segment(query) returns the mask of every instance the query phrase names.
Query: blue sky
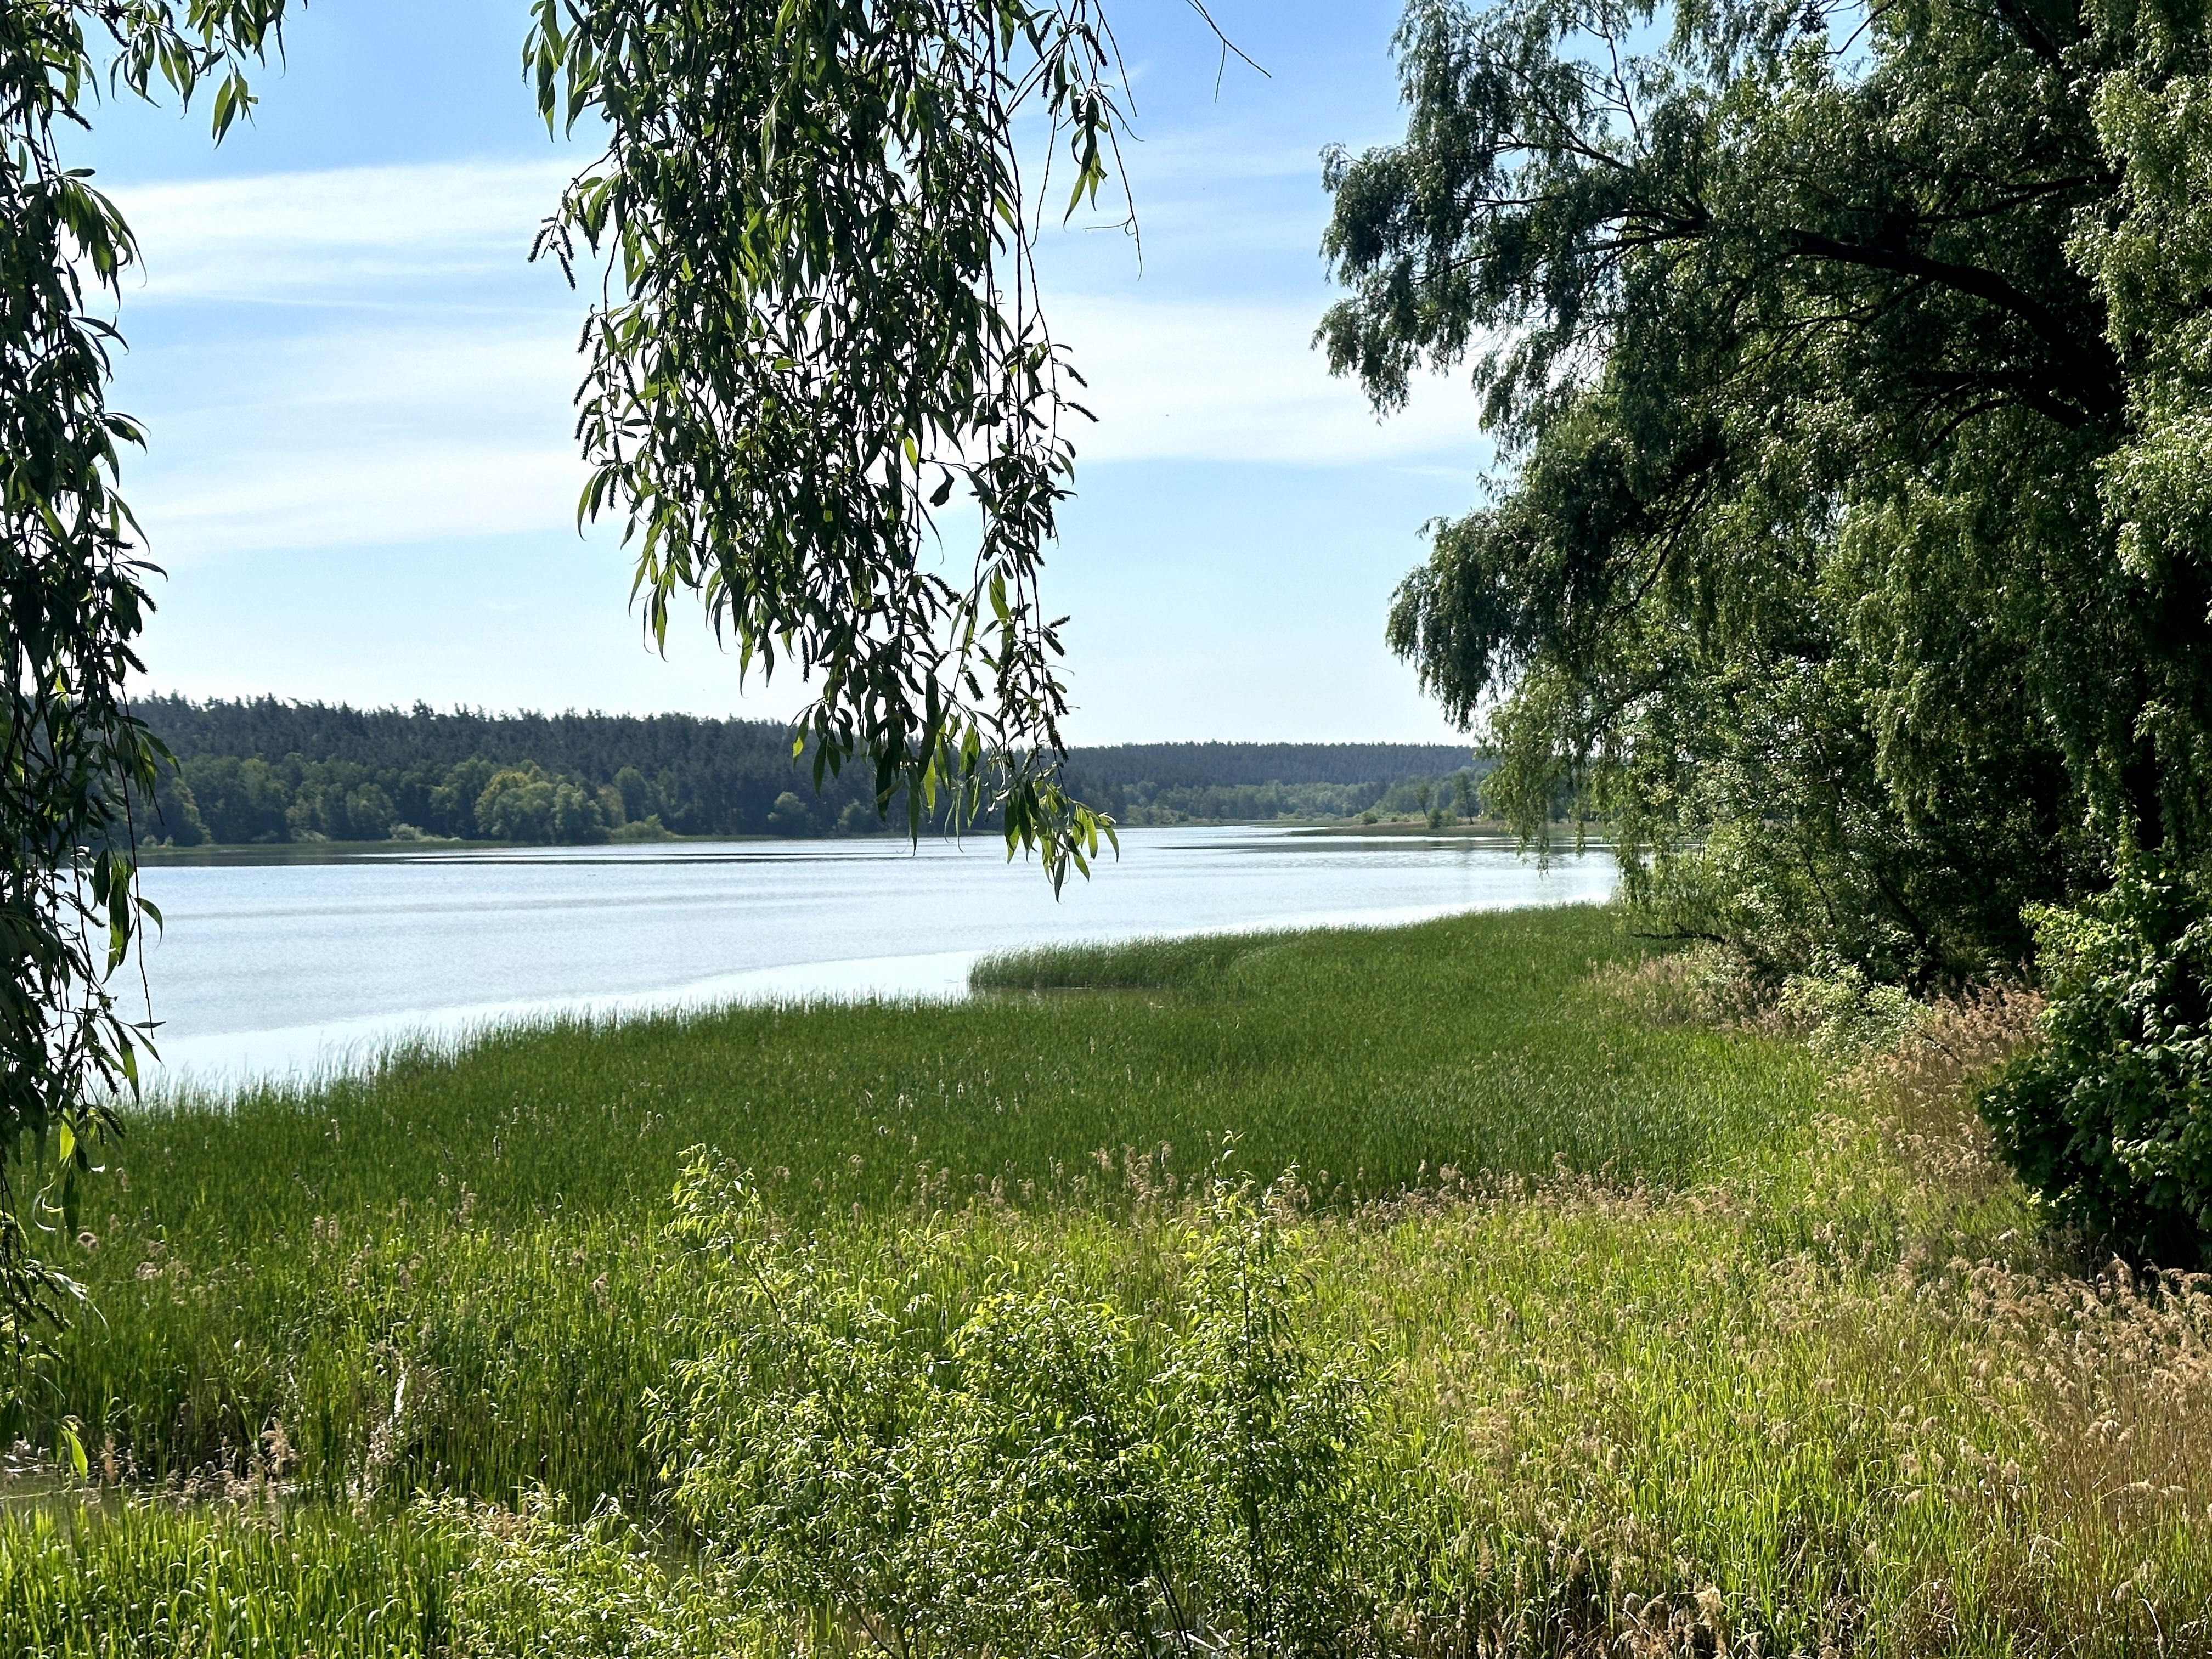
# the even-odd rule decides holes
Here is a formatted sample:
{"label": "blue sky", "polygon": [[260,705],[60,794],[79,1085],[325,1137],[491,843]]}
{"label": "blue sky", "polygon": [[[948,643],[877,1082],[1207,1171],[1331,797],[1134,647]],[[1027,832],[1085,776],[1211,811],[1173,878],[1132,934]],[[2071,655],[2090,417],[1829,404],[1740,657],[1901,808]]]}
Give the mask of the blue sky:
{"label": "blue sky", "polygon": [[[167,574],[148,641],[149,685],[195,694],[782,716],[804,700],[796,684],[739,684],[701,627],[677,629],[665,660],[645,649],[627,600],[629,562],[607,529],[579,538],[572,515],[582,472],[569,432],[580,305],[552,268],[525,263],[532,232],[582,155],[549,143],[519,73],[521,0],[316,0],[290,28],[288,67],[264,76],[255,124],[211,150],[200,117],[114,105],[77,150],[134,220],[148,263],[125,295],[117,404],[149,424],[150,451],[129,461],[125,481]],[[1380,641],[1389,592],[1421,554],[1420,524],[1474,503],[1489,457],[1464,383],[1424,386],[1409,410],[1378,423],[1354,387],[1330,380],[1307,342],[1330,293],[1319,258],[1321,147],[1388,141],[1401,129],[1388,43],[1398,14],[1393,0],[1214,0],[1213,13],[1269,74],[1218,65],[1209,36],[1182,0],[1124,0],[1112,10],[1131,69],[1139,137],[1128,158],[1146,245],[1079,225],[1047,247],[1048,309],[1090,380],[1101,424],[1081,435],[1077,489],[1048,572],[1048,602],[1066,613],[1077,742],[1199,738],[1440,740],[1454,735]]]}

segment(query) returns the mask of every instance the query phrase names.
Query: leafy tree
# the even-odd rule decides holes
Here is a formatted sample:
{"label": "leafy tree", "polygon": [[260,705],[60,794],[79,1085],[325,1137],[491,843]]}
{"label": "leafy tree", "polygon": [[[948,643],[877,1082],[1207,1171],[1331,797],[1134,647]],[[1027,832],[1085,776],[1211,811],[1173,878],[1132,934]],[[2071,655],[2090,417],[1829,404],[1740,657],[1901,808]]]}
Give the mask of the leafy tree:
{"label": "leafy tree", "polygon": [[488,833],[480,829],[477,816],[477,805],[500,769],[488,760],[472,757],[458,763],[447,775],[446,780],[429,792],[428,827],[437,832],[468,837]]}
{"label": "leafy tree", "polygon": [[606,841],[608,829],[598,794],[566,780],[555,782],[547,840],[566,845],[590,843]]}
{"label": "leafy tree", "polygon": [[355,840],[381,840],[389,836],[397,815],[389,795],[374,782],[368,782],[349,791],[344,798],[343,807],[346,838]]}
{"label": "leafy tree", "polygon": [[25,0],[0,8],[0,650],[6,662],[0,709],[0,905],[6,972],[0,975],[0,1443],[11,1443],[24,1423],[26,1364],[40,1350],[40,1329],[77,1291],[36,1246],[33,1226],[75,1231],[77,1187],[112,1118],[105,1101],[134,1079],[143,1032],[126,1021],[105,987],[147,911],[134,891],[130,802],[154,796],[161,755],[122,696],[149,604],[134,522],[116,489],[120,453],[140,432],[106,401],[112,330],[97,314],[137,256],[129,229],[112,204],[61,160],[60,136],[80,125],[100,87],[143,96],[166,84],[185,100],[210,84],[216,138],[251,105],[244,71],[276,38],[283,0]]}
{"label": "leafy tree", "polygon": [[181,847],[200,846],[210,838],[192,792],[178,768],[164,767],[158,776],[148,821],[141,833],[146,838],[168,842]]}
{"label": "leafy tree", "polygon": [[529,842],[543,842],[550,839],[549,830],[553,813],[553,783],[538,767],[504,769],[493,775],[474,805],[472,817],[481,833],[491,839]]}
{"label": "leafy tree", "polygon": [[1386,408],[1403,402],[1418,371],[1468,364],[1507,471],[1487,506],[1433,528],[1431,557],[1400,589],[1389,638],[1462,724],[1482,720],[1502,759],[1486,793],[1533,838],[1562,786],[1619,836],[1632,893],[1662,927],[1737,939],[1778,969],[1826,950],[1910,982],[2016,964],[2031,949],[2022,906],[2088,892],[2130,846],[2201,864],[2212,809],[2212,425],[2204,411],[2212,362],[2212,125],[2203,118],[2212,49],[2203,0],[1920,0],[1890,7],[1595,0],[1413,1],[1396,41],[1411,117],[1403,143],[1328,162],[1334,208],[1326,251],[1349,291],[1321,330],[1331,361]]}
{"label": "leafy tree", "polygon": [[495,773],[475,803],[472,817],[480,833],[491,839],[532,843],[586,844],[607,840],[609,827],[599,797],[570,780],[550,776],[533,763]]}
{"label": "leafy tree", "polygon": [[202,756],[185,757],[179,769],[183,783],[189,790],[214,841],[238,844],[277,842],[287,838],[289,792],[264,759],[229,756]]}
{"label": "leafy tree", "polygon": [[772,834],[787,836],[804,836],[814,834],[815,825],[805,801],[794,792],[786,791],[778,796],[766,822]]}

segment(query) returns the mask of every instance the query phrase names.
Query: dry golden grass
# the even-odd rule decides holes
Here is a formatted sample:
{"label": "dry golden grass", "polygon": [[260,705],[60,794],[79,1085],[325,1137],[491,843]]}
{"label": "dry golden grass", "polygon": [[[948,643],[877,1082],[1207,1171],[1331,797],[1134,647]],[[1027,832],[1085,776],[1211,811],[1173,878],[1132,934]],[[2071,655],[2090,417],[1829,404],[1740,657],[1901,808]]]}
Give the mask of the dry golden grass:
{"label": "dry golden grass", "polygon": [[[1838,1057],[1832,1099],[1810,1149],[1775,1182],[1756,1174],[1684,1196],[1564,1188],[1506,1207],[1431,1221],[1452,1233],[1422,1253],[1461,1256],[1493,1285],[1552,1278],[1497,1267],[1538,1252],[1608,1260],[1614,1291],[1577,1279],[1504,1322],[1469,1306],[1425,1323],[1476,1334],[1433,1348],[1413,1373],[1448,1402],[1478,1376],[1522,1378],[1459,1419],[1470,1447],[1522,1447],[1495,1500],[1553,1554],[1587,1563],[1579,1610],[1560,1622],[1552,1650],[1653,1653],[1787,1648],[1808,1653],[2208,1653],[2212,1644],[2212,1275],[2136,1275],[2118,1260],[2085,1267],[2082,1246],[2043,1230],[2031,1202],[1994,1158],[1973,1098],[1990,1071],[2035,1036],[2040,1000],[2020,988],[1988,988],[1918,1009],[1888,1046]],[[1793,1024],[1708,954],[1692,953],[1610,973],[1607,988],[1656,1018],[1776,1032]],[[1534,1321],[1544,1354],[1498,1363]],[[1514,1649],[1541,1649],[1522,1608]]]}

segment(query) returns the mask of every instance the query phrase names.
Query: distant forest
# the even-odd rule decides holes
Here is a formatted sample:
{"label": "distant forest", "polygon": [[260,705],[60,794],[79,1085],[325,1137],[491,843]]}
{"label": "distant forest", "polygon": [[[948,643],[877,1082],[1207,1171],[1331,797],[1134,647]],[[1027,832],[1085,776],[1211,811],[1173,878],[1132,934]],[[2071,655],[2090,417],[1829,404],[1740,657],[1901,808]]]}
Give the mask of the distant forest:
{"label": "distant forest", "polygon": [[[693,836],[871,834],[883,831],[866,775],[828,778],[817,795],[809,757],[793,756],[791,730],[780,723],[671,715],[490,714],[466,710],[372,709],[265,699],[204,702],[160,696],[141,702],[138,711],[178,759],[152,801],[133,804],[145,840],[177,845],[441,840],[575,843]],[[1470,814],[1482,766],[1455,745],[1184,743],[1076,749],[1070,756],[1070,780],[1082,796],[1131,825]]]}

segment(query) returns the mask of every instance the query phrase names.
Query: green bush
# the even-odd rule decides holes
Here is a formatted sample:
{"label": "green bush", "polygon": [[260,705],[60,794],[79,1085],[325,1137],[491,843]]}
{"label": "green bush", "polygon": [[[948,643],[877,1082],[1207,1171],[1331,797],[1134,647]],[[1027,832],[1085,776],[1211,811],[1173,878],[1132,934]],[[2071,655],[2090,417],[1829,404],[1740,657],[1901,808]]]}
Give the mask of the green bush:
{"label": "green bush", "polygon": [[787,1627],[857,1630],[890,1653],[1010,1653],[1071,1659],[1197,1650],[1294,1659],[1372,1651],[1381,1628],[1375,1585],[1396,1556],[1383,1543],[1386,1470],[1357,1370],[1316,1351],[1307,1335],[1306,1241],[1249,1186],[1218,1182],[1182,1237],[1181,1290],[1164,1323],[1121,1312],[1065,1272],[1011,1255],[988,1262],[980,1287],[954,1268],[961,1240],[940,1221],[915,1222],[860,1255],[781,1223],[748,1183],[714,1165],[695,1164],[680,1190],[678,1231],[707,1267],[698,1350],[662,1401],[659,1440],[674,1480],[672,1505],[732,1595]]}
{"label": "green bush", "polygon": [[1850,1064],[1909,1038],[1923,1017],[1924,1008],[1901,988],[1872,981],[1860,966],[1817,953],[1810,970],[1787,977],[1777,1002],[1776,1013],[1786,1025],[1804,1034],[1814,1052],[1832,1064]]}
{"label": "green bush", "polygon": [[697,1577],[672,1568],[672,1552],[662,1540],[626,1521],[611,1504],[603,1504],[580,1528],[569,1525],[554,1503],[542,1493],[526,1498],[519,1510],[470,1505],[459,1499],[424,1500],[412,1512],[433,1534],[454,1539],[466,1548],[466,1565],[449,1580],[446,1659],[701,1659],[710,1655],[720,1659],[763,1647]]}
{"label": "green bush", "polygon": [[767,824],[770,834],[793,838],[815,834],[816,825],[805,801],[794,792],[787,790],[778,795],[769,815]]}
{"label": "green bush", "polygon": [[1982,1107],[2006,1160],[2063,1219],[2120,1249],[2176,1267],[2203,1262],[2212,1236],[2212,885],[2201,875],[2148,865],[2124,872],[2111,890],[2075,911],[2041,907],[2031,913],[2049,1006],[2044,1019],[2045,1041],[2015,1063],[1984,1097]]}

